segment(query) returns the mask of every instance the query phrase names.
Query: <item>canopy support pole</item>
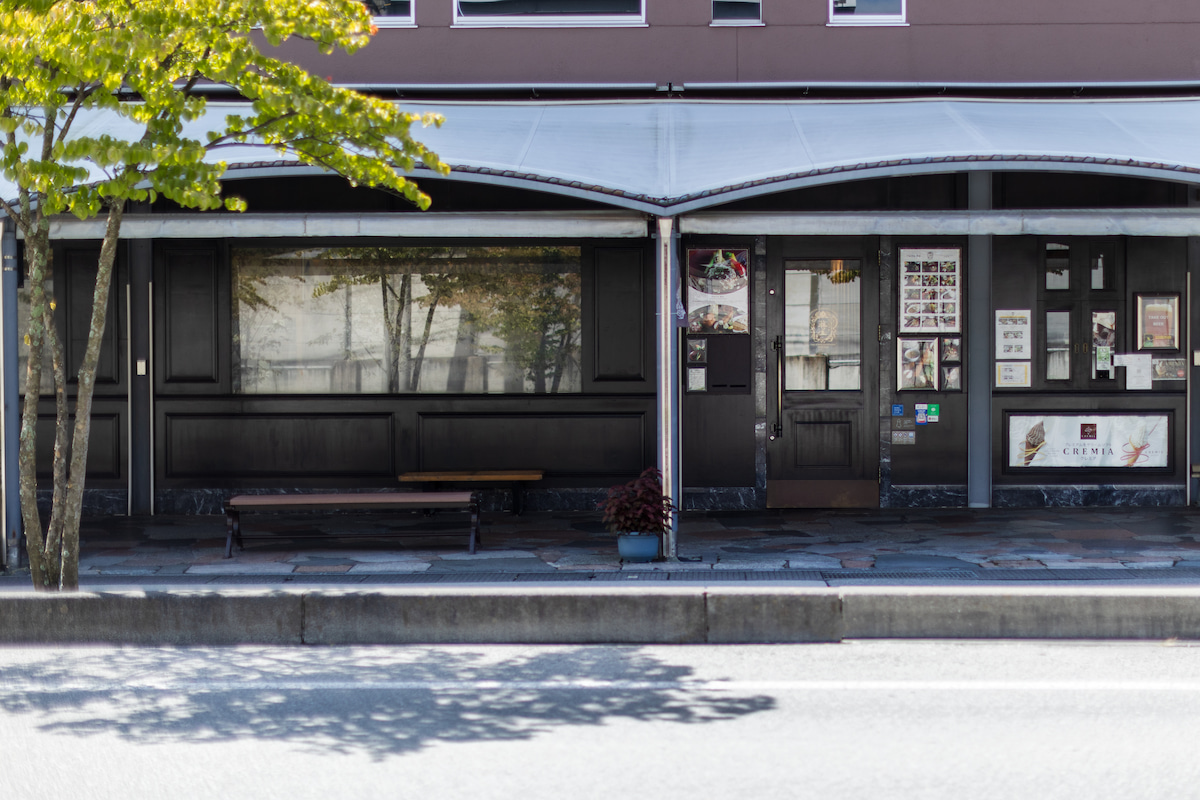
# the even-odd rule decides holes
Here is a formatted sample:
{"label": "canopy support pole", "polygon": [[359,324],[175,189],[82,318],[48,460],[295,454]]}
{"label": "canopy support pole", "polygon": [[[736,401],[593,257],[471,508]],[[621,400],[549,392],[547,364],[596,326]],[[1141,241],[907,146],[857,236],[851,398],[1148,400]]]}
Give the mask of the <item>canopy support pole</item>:
{"label": "canopy support pole", "polygon": [[[658,217],[657,222],[656,290],[657,354],[657,391],[658,467],[661,472],[664,490],[677,506],[682,507],[683,503],[680,457],[678,338],[676,315],[678,280],[675,266],[675,219],[671,217]],[[677,559],[678,514],[674,514],[663,544],[663,556],[669,559]]]}

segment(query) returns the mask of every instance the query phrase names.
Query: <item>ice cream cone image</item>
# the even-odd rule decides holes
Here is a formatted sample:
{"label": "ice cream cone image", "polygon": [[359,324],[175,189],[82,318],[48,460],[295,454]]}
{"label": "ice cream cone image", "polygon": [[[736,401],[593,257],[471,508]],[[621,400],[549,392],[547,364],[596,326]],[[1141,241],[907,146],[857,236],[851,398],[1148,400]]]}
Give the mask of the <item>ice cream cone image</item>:
{"label": "ice cream cone image", "polygon": [[1045,433],[1043,421],[1039,421],[1028,430],[1025,439],[1023,453],[1025,466],[1029,466],[1045,443]]}

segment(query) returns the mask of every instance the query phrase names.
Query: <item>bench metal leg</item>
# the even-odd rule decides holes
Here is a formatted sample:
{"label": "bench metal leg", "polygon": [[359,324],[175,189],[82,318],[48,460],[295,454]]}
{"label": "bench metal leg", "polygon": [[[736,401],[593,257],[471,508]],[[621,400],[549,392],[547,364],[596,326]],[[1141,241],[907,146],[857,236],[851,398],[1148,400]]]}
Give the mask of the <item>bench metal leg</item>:
{"label": "bench metal leg", "polygon": [[480,517],[479,503],[477,499],[472,501],[469,507],[471,518],[470,524],[469,547],[468,552],[473,556],[476,552],[477,541],[479,537]]}
{"label": "bench metal leg", "polygon": [[232,549],[235,539],[239,549],[244,549],[240,531],[240,515],[237,508],[226,507],[227,527],[227,538],[224,558],[232,558]]}

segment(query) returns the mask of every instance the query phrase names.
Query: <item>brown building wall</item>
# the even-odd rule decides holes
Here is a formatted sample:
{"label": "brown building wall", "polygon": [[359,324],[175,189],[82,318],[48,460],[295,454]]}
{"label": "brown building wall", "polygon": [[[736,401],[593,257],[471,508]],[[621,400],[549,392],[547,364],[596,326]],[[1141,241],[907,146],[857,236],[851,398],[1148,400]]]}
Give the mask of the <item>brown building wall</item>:
{"label": "brown building wall", "polygon": [[647,26],[634,28],[452,28],[452,0],[415,0],[417,29],[381,29],[372,44],[355,56],[320,57],[304,44],[285,45],[286,52],[310,68],[340,82],[402,84],[556,83],[859,82],[1014,82],[1175,81],[1200,79],[1200,3],[1190,0],[1137,3],[1126,0],[908,0],[908,27],[829,27],[825,0],[763,0],[763,27],[710,27],[710,0],[647,0]]}

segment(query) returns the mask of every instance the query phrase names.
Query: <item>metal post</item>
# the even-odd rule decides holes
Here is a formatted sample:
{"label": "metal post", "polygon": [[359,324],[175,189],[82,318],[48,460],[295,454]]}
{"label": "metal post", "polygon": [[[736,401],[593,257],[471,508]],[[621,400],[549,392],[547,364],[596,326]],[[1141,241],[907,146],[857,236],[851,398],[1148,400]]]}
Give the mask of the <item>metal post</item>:
{"label": "metal post", "polygon": [[[991,336],[992,326],[992,237],[987,235],[973,235],[968,238],[967,287],[967,335],[966,352],[968,403],[968,445],[967,498],[969,507],[986,508],[992,506],[992,443],[991,438],[993,353]],[[991,209],[992,177],[991,172],[970,172],[968,188],[970,210],[987,210]]]}
{"label": "metal post", "polygon": [[0,332],[2,339],[0,353],[0,393],[3,399],[3,421],[0,427],[0,477],[3,487],[2,491],[4,527],[0,554],[6,567],[16,566],[19,562],[21,519],[19,500],[19,400],[18,383],[19,373],[17,307],[18,276],[16,231],[14,221],[0,218]]}
{"label": "metal post", "polygon": [[[656,261],[657,290],[656,295],[657,367],[658,467],[662,473],[664,490],[679,507],[683,505],[680,463],[679,397],[678,334],[675,315],[678,280],[675,257],[674,217],[659,217],[657,221],[657,237],[658,241]],[[664,543],[664,556],[671,559],[677,558],[678,515],[674,515]]]}

